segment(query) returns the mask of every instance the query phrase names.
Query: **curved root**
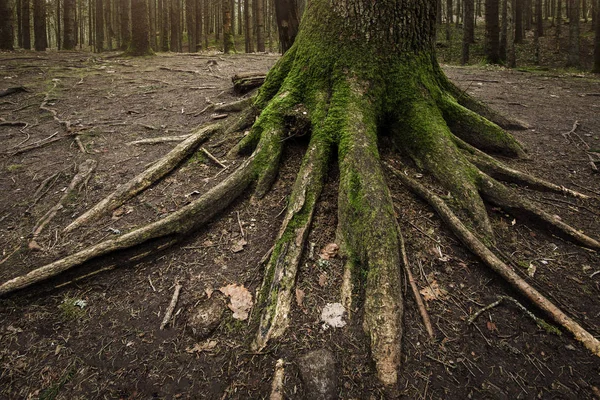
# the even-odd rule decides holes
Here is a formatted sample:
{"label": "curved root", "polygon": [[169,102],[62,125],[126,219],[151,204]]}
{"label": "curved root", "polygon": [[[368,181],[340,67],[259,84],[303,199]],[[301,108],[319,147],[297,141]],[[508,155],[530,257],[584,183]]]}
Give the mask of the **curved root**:
{"label": "curved root", "polygon": [[459,239],[490,268],[500,275],[512,286],[546,313],[556,322],[569,331],[594,354],[600,357],[600,342],[576,322],[564,313],[530,285],[483,244],[456,216],[442,200],[419,183],[399,171],[387,165],[397,178],[413,192],[430,204]]}
{"label": "curved root", "polygon": [[306,240],[317,200],[321,192],[329,157],[329,146],[317,137],[313,136],[292,191],[287,211],[272,254],[265,270],[263,282],[257,298],[257,305],[262,308],[258,332],[252,344],[253,351],[260,351],[266,346],[269,339],[281,336],[289,324],[288,316],[291,305],[292,293],[301,256]]}
{"label": "curved root", "polygon": [[559,231],[559,233],[573,241],[589,248],[596,249],[600,249],[600,243],[596,240],[578,231],[537,207],[529,201],[525,199],[513,190],[481,172],[480,175],[481,182],[479,187],[484,198],[495,205],[501,207],[507,211],[521,212],[535,218],[540,222],[554,229]]}
{"label": "curved root", "polygon": [[456,100],[448,95],[444,95],[437,103],[450,130],[457,136],[474,147],[487,152],[502,154],[522,158],[526,157],[523,147],[514,137],[506,132],[497,125],[456,102]]}
{"label": "curved root", "polygon": [[63,232],[69,232],[83,225],[97,220],[107,213],[119,207],[126,201],[138,194],[166,175],[174,168],[185,158],[191,154],[202,142],[206,140],[213,134],[221,129],[220,125],[214,124],[198,130],[178,145],[166,155],[140,174],[136,176],[126,183],[120,186],[112,193],[79,217],[65,228]]}

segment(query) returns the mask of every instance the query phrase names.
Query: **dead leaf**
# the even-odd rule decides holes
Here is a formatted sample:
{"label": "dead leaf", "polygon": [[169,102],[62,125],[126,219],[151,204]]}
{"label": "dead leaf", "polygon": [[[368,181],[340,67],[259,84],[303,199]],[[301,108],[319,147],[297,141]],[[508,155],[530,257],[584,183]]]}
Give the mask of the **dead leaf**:
{"label": "dead leaf", "polygon": [[335,257],[338,253],[339,247],[336,243],[329,243],[322,249],[319,255],[320,259],[328,260]]}
{"label": "dead leaf", "polygon": [[233,311],[233,318],[241,320],[246,320],[248,317],[248,313],[253,305],[252,294],[242,285],[230,284],[219,289],[222,293],[230,298],[230,302],[228,305],[229,309]]}
{"label": "dead leaf", "polygon": [[209,299],[211,298],[212,294],[214,291],[214,289],[212,288],[206,288],[205,291],[205,293]]}
{"label": "dead leaf", "polygon": [[491,321],[487,321],[487,323],[486,325],[488,330],[494,332],[492,331],[497,331],[497,327],[495,323]]}
{"label": "dead leaf", "polygon": [[327,279],[327,274],[325,273],[321,273],[319,276],[319,280],[318,282],[321,287],[324,287],[326,285]]}
{"label": "dead leaf", "polygon": [[41,251],[42,249],[42,248],[35,240],[31,240],[28,245],[28,248],[33,251]]}
{"label": "dead leaf", "polygon": [[432,280],[429,285],[420,291],[422,296],[425,301],[438,300],[443,299],[447,295],[447,291],[440,287],[436,280]]}
{"label": "dead leaf", "polygon": [[206,341],[201,343],[197,343],[192,347],[187,347],[185,351],[190,354],[195,353],[201,353],[204,351],[209,351],[215,348],[217,344],[217,340],[208,340]]}
{"label": "dead leaf", "polygon": [[303,301],[305,297],[305,293],[303,290],[296,288],[295,293],[297,305],[302,308],[303,308]]}
{"label": "dead leaf", "polygon": [[233,253],[241,252],[244,248],[244,247],[247,243],[245,239],[241,238],[243,239],[238,240],[232,247],[231,249]]}

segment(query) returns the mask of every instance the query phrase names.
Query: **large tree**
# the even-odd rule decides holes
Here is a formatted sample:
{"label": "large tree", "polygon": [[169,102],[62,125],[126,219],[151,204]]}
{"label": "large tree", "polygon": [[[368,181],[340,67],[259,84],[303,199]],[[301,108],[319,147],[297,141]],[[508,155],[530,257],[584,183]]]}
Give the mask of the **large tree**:
{"label": "large tree", "polygon": [[[435,59],[436,0],[313,0],[308,4],[297,40],[271,70],[257,96],[231,105],[219,106],[214,111],[242,109],[241,117],[223,125],[212,125],[196,131],[164,158],[74,221],[65,231],[81,228],[150,185],[152,180],[164,175],[208,135],[223,129],[249,131],[230,154],[250,154],[221,182],[194,201],[165,218],[56,261],[0,285],[0,296],[81,264],[90,259],[151,240],[158,249],[186,235],[211,219],[252,186],[257,200],[266,193],[275,179],[290,125],[305,129],[310,141],[289,199],[287,211],[265,270],[263,283],[257,298],[258,311],[254,312],[258,328],[252,346],[258,352],[287,328],[294,283],[315,208],[330,162],[337,161],[339,167],[338,216],[338,241],[346,261],[341,297],[348,310],[363,304],[363,326],[367,334],[379,379],[385,384],[395,384],[401,356],[403,302],[400,265],[406,265],[401,229],[396,219],[387,179],[397,179],[408,189],[425,199],[471,251],[585,344],[594,353],[600,356],[600,343],[524,281],[492,252],[494,237],[484,200],[508,211],[519,211],[552,227],[557,232],[589,248],[600,249],[600,243],[541,210],[492,176],[546,190],[577,196],[584,196],[512,169],[486,154],[490,152],[516,157],[525,155],[522,146],[500,127],[523,127],[491,110],[449,82]],[[383,165],[377,148],[380,140],[393,141],[393,164]],[[426,186],[434,186],[448,194],[443,200]],[[411,178],[418,174],[427,175],[421,182]],[[352,297],[362,293],[361,302]]]}
{"label": "large tree", "polygon": [[13,16],[13,0],[0,0],[0,50],[13,50],[14,35]]}

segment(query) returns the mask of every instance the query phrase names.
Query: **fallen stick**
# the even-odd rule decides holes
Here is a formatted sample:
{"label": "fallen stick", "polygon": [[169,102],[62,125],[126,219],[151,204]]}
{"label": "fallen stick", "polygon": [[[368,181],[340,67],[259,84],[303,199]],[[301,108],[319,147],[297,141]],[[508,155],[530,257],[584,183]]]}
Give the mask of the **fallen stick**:
{"label": "fallen stick", "polygon": [[58,131],[48,137],[36,142],[30,144],[14,151],[9,154],[12,156],[20,154],[36,149],[43,147],[54,142],[58,141],[62,139],[61,137],[55,137],[58,133]]}
{"label": "fallen stick", "polygon": [[178,283],[176,283],[175,289],[170,303],[167,309],[166,310],[165,315],[162,322],[160,326],[160,330],[163,330],[166,326],[171,318],[172,315],[176,306],[182,286]]}
{"label": "fallen stick", "polygon": [[190,137],[190,133],[185,135],[173,136],[167,136],[151,138],[137,140],[126,143],[126,145],[152,144],[156,144],[168,142],[180,142]]}
{"label": "fallen stick", "polygon": [[38,187],[34,195],[34,199],[31,205],[27,209],[26,213],[34,206],[36,205],[39,200],[43,197],[54,184],[57,180],[61,172],[57,172],[43,180]]}
{"label": "fallen stick", "polygon": [[33,237],[29,245],[35,244],[35,240],[39,235],[47,224],[52,220],[58,211],[64,207],[64,204],[68,197],[80,186],[88,181],[96,167],[97,163],[95,160],[89,159],[79,165],[77,174],[73,178],[71,182],[60,199],[37,223],[33,230]]}
{"label": "fallen stick", "polygon": [[429,315],[424,304],[417,286],[413,275],[411,271],[405,247],[404,239],[402,233],[399,234],[400,240],[400,248],[401,250],[404,268],[409,282],[422,319],[425,327],[430,338],[434,340],[435,336]]}
{"label": "fallen stick", "polygon": [[67,133],[71,132],[71,125],[70,121],[66,120],[61,120],[58,116],[57,111],[53,109],[48,106],[48,102],[51,100],[50,95],[51,91],[57,87],[57,79],[54,82],[53,88],[45,94],[45,96],[39,108],[44,111],[50,113],[55,121],[57,121],[60,125],[64,126]]}
{"label": "fallen stick", "polygon": [[275,370],[271,387],[271,391],[270,395],[269,400],[284,400],[284,389],[283,384],[285,369],[285,363],[283,359],[279,359],[276,363]]}
{"label": "fallen stick", "polygon": [[64,229],[64,232],[69,232],[83,225],[98,219],[103,215],[119,207],[126,201],[144,190],[163,177],[179,164],[183,159],[192,153],[195,148],[212,134],[220,129],[220,125],[210,125],[195,132],[177,146],[161,159],[123,185],[119,186],[116,190],[79,217]]}
{"label": "fallen stick", "polygon": [[215,157],[207,150],[203,147],[202,146],[201,150],[208,158],[217,164],[222,168],[226,169],[228,167],[225,165]]}
{"label": "fallen stick", "polygon": [[568,316],[523,279],[515,271],[502,261],[490,250],[467,228],[441,199],[418,182],[410,178],[390,165],[386,164],[395,176],[399,178],[401,182],[430,205],[463,243],[489,267],[501,276],[514,288],[547,314],[557,323],[573,334],[575,338],[579,341],[595,355],[600,357],[600,342],[576,322]]}

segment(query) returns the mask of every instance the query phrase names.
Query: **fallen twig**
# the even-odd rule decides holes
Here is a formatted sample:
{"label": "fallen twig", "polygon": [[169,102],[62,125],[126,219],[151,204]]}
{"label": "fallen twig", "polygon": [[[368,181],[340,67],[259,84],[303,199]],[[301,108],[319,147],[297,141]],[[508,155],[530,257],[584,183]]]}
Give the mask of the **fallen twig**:
{"label": "fallen twig", "polygon": [[572,135],[576,136],[579,140],[584,146],[586,150],[590,150],[590,146],[582,138],[576,132],[579,126],[580,126],[580,122],[576,120],[573,124],[573,125],[572,129],[568,132],[561,135],[566,139],[572,141]]}
{"label": "fallen twig", "polygon": [[166,326],[171,318],[172,315],[177,303],[180,291],[182,287],[183,286],[178,283],[176,283],[174,292],[170,303],[167,309],[166,310],[165,315],[162,322],[160,326],[160,330],[163,330]]}
{"label": "fallen twig", "polygon": [[284,400],[284,389],[283,385],[285,368],[285,363],[283,359],[279,359],[276,363],[275,370],[271,387],[271,391],[270,395],[269,400]]}
{"label": "fallen twig", "polygon": [[43,139],[36,142],[30,144],[14,151],[9,155],[13,156],[39,148],[43,147],[51,143],[58,141],[62,139],[61,137],[55,137],[58,133],[58,131]]}
{"label": "fallen twig", "polygon": [[173,136],[167,136],[151,138],[137,140],[126,143],[126,145],[152,144],[156,144],[168,142],[180,142],[190,137],[190,133],[185,135]]}
{"label": "fallen twig", "polygon": [[48,104],[51,99],[50,94],[57,86],[58,80],[54,80],[53,88],[46,93],[44,98],[39,108],[44,111],[48,112],[52,115],[53,119],[57,121],[60,125],[64,126],[67,133],[71,132],[71,125],[70,121],[66,120],[61,120],[58,116],[57,111],[49,107]]}
{"label": "fallen twig", "polygon": [[228,167],[225,165],[215,157],[207,150],[203,147],[202,146],[201,150],[206,156],[221,167],[221,168],[225,169]]}

